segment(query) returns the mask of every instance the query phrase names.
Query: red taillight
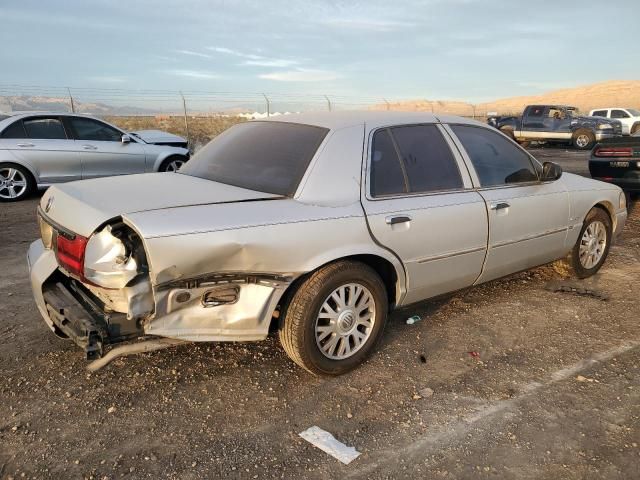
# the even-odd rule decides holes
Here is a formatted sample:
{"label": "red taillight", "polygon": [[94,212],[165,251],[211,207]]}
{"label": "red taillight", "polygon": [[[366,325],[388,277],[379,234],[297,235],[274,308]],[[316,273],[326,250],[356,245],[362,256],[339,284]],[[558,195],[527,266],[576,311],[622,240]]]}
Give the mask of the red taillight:
{"label": "red taillight", "polygon": [[70,273],[82,279],[84,276],[84,255],[87,242],[87,238],[77,235],[73,239],[69,239],[58,233],[56,241],[56,255],[59,265],[65,269]]}
{"label": "red taillight", "polygon": [[598,147],[594,153],[595,157],[633,157],[633,147]]}

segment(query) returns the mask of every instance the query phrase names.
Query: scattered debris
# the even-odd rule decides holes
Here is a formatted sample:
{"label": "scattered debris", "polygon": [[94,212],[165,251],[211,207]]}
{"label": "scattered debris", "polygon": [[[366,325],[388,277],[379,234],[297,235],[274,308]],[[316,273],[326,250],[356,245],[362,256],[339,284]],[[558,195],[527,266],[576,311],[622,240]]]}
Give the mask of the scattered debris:
{"label": "scattered debris", "polygon": [[298,435],[310,443],[332,456],[344,464],[349,464],[361,454],[353,447],[349,447],[339,441],[330,433],[316,426],[312,426]]}
{"label": "scattered debris", "polygon": [[420,358],[421,363],[427,363],[427,360],[425,355],[423,354],[421,354],[419,358]]}
{"label": "scattered debris", "polygon": [[427,387],[422,389],[418,392],[420,396],[425,397],[431,397],[434,393],[433,389]]}
{"label": "scattered debris", "polygon": [[116,407],[114,406],[112,406],[108,408],[107,413],[112,413],[116,411]]}
{"label": "scattered debris", "polygon": [[472,357],[478,359],[480,358],[480,353],[476,351],[469,351],[468,354]]}
{"label": "scattered debris", "polygon": [[421,317],[418,315],[413,315],[406,320],[406,324],[409,325],[415,324],[421,320]]}
{"label": "scattered debris", "polygon": [[608,301],[610,297],[606,294],[583,286],[572,282],[567,282],[551,281],[545,285],[545,289],[549,291],[556,292],[571,293],[582,296],[589,296],[604,301]]}

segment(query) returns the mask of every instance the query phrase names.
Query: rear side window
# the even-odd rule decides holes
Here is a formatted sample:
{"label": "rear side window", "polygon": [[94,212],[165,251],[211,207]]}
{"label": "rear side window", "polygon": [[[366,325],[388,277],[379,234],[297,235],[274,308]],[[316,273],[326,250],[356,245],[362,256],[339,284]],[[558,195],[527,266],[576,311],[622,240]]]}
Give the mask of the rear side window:
{"label": "rear side window", "polygon": [[538,181],[538,177],[531,160],[527,154],[502,135],[486,128],[464,125],[451,125],[452,129],[464,147],[471,161],[483,187]]}
{"label": "rear side window", "polygon": [[63,126],[60,120],[56,118],[38,118],[34,119],[23,120],[23,124],[28,138],[33,139],[67,139],[67,137]]}
{"label": "rear side window", "polygon": [[9,126],[2,132],[1,137],[9,139],[19,139],[26,138],[26,133],[23,126],[22,121],[18,120]]}
{"label": "rear side window", "polygon": [[625,111],[617,109],[615,109],[611,111],[611,118],[617,119],[624,118],[629,118],[629,116]]}
{"label": "rear side window", "polygon": [[445,190],[458,189],[463,187],[462,179],[455,160],[448,145],[435,125],[416,125],[412,126],[396,127],[391,129],[393,137],[396,141],[408,179],[410,192],[415,193]]}
{"label": "rear side window", "polygon": [[87,118],[69,117],[69,121],[77,139],[79,140],[92,141],[121,141],[122,133],[119,131],[101,122]]}
{"label": "rear side window", "polygon": [[386,129],[376,132],[373,139],[371,169],[371,193],[374,197],[404,193],[408,192],[405,180],[405,176],[389,130]]}
{"label": "rear side window", "polygon": [[598,111],[594,111],[591,116],[606,117],[607,117],[607,111],[605,110],[596,110]]}

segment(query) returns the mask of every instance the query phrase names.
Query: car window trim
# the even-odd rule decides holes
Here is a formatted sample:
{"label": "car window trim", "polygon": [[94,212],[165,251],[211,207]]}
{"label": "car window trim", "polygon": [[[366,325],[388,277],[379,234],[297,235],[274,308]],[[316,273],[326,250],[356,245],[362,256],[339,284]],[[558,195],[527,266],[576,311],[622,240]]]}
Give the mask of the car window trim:
{"label": "car window trim", "polygon": [[35,138],[25,137],[31,140],[49,140],[47,141],[56,140],[74,140],[70,135],[70,133],[65,123],[62,115],[35,115],[21,118],[26,135],[26,127],[24,124],[25,121],[44,119],[49,119],[58,120],[61,124],[66,137],[65,139],[37,139]]}
{"label": "car window trim", "polygon": [[[4,133],[10,128],[14,126],[16,124],[20,124],[21,127],[24,135],[25,136],[21,139],[28,139],[26,130],[23,123],[23,120],[24,119],[20,118],[15,121],[7,125],[0,133],[0,138],[3,138],[7,140],[11,140],[12,138],[10,138],[3,137]],[[18,138],[13,138],[14,139],[20,139]]]}
{"label": "car window trim", "polygon": [[[95,141],[106,142],[118,142],[115,140],[84,140],[80,139],[74,126],[73,127],[72,119],[78,118],[88,120],[94,121],[101,124],[113,129],[119,132],[121,136],[127,134],[117,127],[98,119],[92,117],[79,115],[63,115],[63,123],[65,123],[69,130],[72,134],[73,140],[91,142]],[[134,136],[130,135],[131,138],[138,143]]]}
{"label": "car window trim", "polygon": [[535,185],[549,183],[549,181],[542,181],[539,174],[538,169],[535,168],[535,164],[538,164],[542,170],[542,164],[525,149],[516,142],[506,137],[509,140],[519,149],[525,153],[530,162],[537,179],[537,181],[521,182],[510,184],[503,184],[488,186],[483,186],[480,181],[472,161],[462,143],[450,126],[455,125],[484,129],[499,134],[501,133],[491,127],[487,126],[455,122],[453,123],[444,124],[445,129],[452,137],[464,160],[470,172],[474,183],[474,190],[478,191],[483,190],[499,188],[510,188],[528,185]]}
{"label": "car window trim", "polygon": [[[444,194],[469,192],[474,190],[473,181],[467,166],[459,152],[456,145],[450,141],[448,134],[444,128],[444,124],[437,122],[421,122],[419,123],[411,123],[395,124],[380,126],[373,129],[369,132],[364,175],[365,181],[365,198],[369,201],[382,201],[394,199],[438,195]],[[433,190],[422,192],[409,192],[409,184],[405,184],[406,192],[374,196],[371,192],[372,182],[372,172],[371,165],[372,159],[373,139],[376,133],[383,130],[390,130],[397,127],[424,126],[432,126],[436,126],[450,150],[454,161],[457,167],[463,184],[462,188]],[[399,150],[395,151],[404,173],[404,167]],[[396,143],[392,133],[393,132],[389,132],[395,147]],[[465,167],[464,171],[461,166]]]}

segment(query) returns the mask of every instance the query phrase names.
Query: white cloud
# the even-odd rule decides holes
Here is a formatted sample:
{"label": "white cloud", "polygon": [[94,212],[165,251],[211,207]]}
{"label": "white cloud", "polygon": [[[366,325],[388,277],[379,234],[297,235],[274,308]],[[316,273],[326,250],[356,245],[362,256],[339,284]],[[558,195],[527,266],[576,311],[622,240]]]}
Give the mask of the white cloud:
{"label": "white cloud", "polygon": [[317,82],[334,80],[340,78],[338,74],[334,72],[324,70],[306,69],[299,68],[294,70],[261,74],[258,77],[262,79],[287,82]]}
{"label": "white cloud", "polygon": [[276,67],[288,67],[299,64],[299,62],[294,60],[280,59],[262,59],[260,60],[249,60],[245,61],[240,65],[251,66]]}
{"label": "white cloud", "polygon": [[376,19],[358,18],[328,18],[321,21],[321,23],[331,26],[349,29],[364,30],[382,32],[388,32],[416,26],[417,24],[413,22]]}
{"label": "white cloud", "polygon": [[207,47],[207,49],[219,53],[227,54],[236,56],[253,60],[258,60],[266,58],[264,56],[258,55],[245,53],[235,50],[230,49],[225,47]]}
{"label": "white cloud", "polygon": [[177,69],[169,70],[165,72],[169,74],[177,76],[200,79],[215,79],[220,78],[220,75],[212,72],[204,71],[189,70]]}
{"label": "white cloud", "polygon": [[193,51],[189,50],[174,50],[174,52],[189,56],[194,56],[202,58],[210,59],[212,58],[210,55],[203,53]]}

